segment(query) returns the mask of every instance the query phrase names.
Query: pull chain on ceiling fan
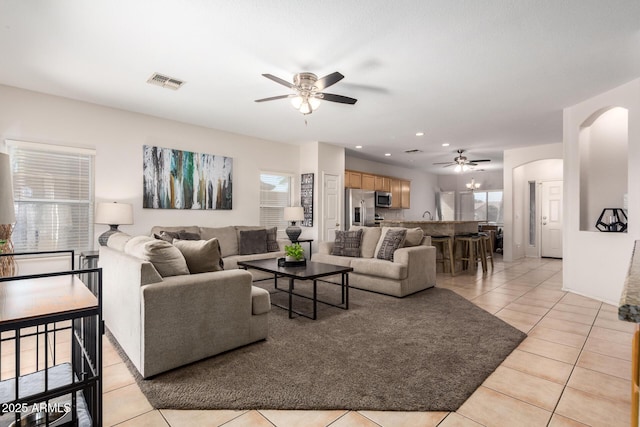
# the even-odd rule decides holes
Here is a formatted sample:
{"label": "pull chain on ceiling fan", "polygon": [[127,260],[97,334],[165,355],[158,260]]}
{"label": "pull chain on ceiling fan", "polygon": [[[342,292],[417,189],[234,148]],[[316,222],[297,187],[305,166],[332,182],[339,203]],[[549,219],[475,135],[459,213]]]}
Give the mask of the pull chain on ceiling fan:
{"label": "pull chain on ceiling fan", "polygon": [[310,114],[320,106],[322,100],[340,103],[351,104],[355,104],[357,99],[339,95],[321,92],[326,88],[342,80],[344,77],[341,73],[335,72],[319,79],[315,74],[308,72],[303,72],[295,75],[292,83],[270,74],[263,74],[263,76],[275,82],[294,90],[295,93],[254,100],[260,102],[289,98],[293,106],[304,115]]}

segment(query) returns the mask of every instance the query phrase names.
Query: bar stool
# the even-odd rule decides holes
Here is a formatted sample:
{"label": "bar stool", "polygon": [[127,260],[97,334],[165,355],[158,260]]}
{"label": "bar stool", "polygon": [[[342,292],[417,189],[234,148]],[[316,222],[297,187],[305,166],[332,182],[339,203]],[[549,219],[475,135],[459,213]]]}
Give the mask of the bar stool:
{"label": "bar stool", "polygon": [[456,235],[456,245],[459,241],[461,245],[461,255],[460,259],[462,262],[462,266],[463,270],[477,269],[477,262],[480,261],[482,266],[483,272],[487,272],[486,261],[486,254],[483,250],[482,239],[479,234],[470,234],[466,235]]}
{"label": "bar stool", "polygon": [[493,251],[494,253],[493,240],[490,234],[484,233],[480,233],[483,248],[482,249],[485,259],[485,263],[488,269],[488,261],[490,261],[492,269],[494,269]]}
{"label": "bar stool", "polygon": [[431,238],[431,242],[433,246],[438,246],[442,254],[442,258],[436,259],[436,263],[443,263],[443,272],[446,272],[446,263],[450,264],[449,265],[449,272],[453,277],[456,274],[455,269],[454,244],[453,236],[443,235],[439,235],[433,236],[432,234]]}

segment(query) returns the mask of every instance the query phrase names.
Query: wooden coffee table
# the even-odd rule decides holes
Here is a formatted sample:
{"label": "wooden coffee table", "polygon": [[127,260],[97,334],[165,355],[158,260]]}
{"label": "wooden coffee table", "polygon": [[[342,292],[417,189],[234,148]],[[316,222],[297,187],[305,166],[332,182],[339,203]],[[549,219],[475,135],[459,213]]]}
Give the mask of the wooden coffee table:
{"label": "wooden coffee table", "polygon": [[[238,265],[247,268],[251,268],[274,274],[274,285],[277,290],[288,293],[288,306],[284,306],[272,304],[278,307],[288,310],[289,318],[293,318],[293,313],[315,320],[317,317],[317,302],[347,310],[349,306],[349,292],[348,273],[354,270],[353,268],[329,264],[307,261],[305,266],[295,267],[279,267],[277,259],[265,259],[267,260],[243,261],[238,262]],[[320,278],[331,276],[341,274],[341,304],[334,304],[327,301],[322,301],[317,298],[317,283]],[[293,295],[313,300],[313,316],[293,310]],[[313,280],[313,296],[309,297],[294,292],[294,282],[296,279],[301,280]],[[288,278],[288,289],[282,289],[277,287],[277,281],[279,277],[284,277]]]}

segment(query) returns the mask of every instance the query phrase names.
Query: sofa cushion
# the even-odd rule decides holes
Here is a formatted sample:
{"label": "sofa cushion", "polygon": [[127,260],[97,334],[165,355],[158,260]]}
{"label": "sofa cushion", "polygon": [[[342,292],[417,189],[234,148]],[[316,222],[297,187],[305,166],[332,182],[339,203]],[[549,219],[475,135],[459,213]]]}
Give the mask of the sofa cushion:
{"label": "sofa cushion", "polygon": [[267,313],[271,310],[270,295],[268,291],[264,289],[255,286],[251,286],[252,315],[258,315],[262,314]]}
{"label": "sofa cushion", "polygon": [[406,235],[406,229],[402,229],[398,230],[387,230],[386,234],[382,240],[381,244],[376,256],[379,259],[393,261],[393,254],[395,250],[401,247],[405,239]]}
{"label": "sofa cushion", "polygon": [[424,236],[424,231],[419,227],[407,229],[405,239],[402,247],[411,247],[420,245]]}
{"label": "sofa cushion", "polygon": [[217,238],[220,245],[222,256],[225,257],[238,254],[238,239],[234,225],[225,227],[201,227],[200,230],[201,239],[205,240],[209,240],[213,238]]}
{"label": "sofa cushion", "polygon": [[354,269],[353,273],[364,275],[377,277],[394,280],[402,280],[408,277],[408,269],[407,265],[402,264],[379,259],[366,259],[360,258],[358,259],[353,259],[350,266]]}
{"label": "sofa cushion", "polygon": [[111,235],[107,242],[107,247],[120,251],[124,252],[125,244],[133,237],[123,232],[119,232]]}
{"label": "sofa cushion", "polygon": [[332,255],[327,253],[323,253],[317,252],[319,253],[314,253],[312,257],[312,261],[315,262],[323,263],[337,265],[346,267],[350,267],[352,262],[359,258]]}
{"label": "sofa cushion", "polygon": [[186,261],[180,250],[171,244],[163,240],[159,240],[146,236],[137,236],[130,239],[125,246],[125,253],[143,260],[151,262],[162,277],[166,277],[180,275],[189,275],[189,270]]}
{"label": "sofa cushion", "polygon": [[359,229],[363,230],[363,233],[360,250],[361,248],[360,256],[364,258],[374,258],[376,253],[375,250],[381,234],[381,227],[354,226],[350,226],[350,231]]}
{"label": "sofa cushion", "polygon": [[172,244],[179,249],[186,261],[190,273],[192,274],[224,270],[224,263],[221,256],[218,239],[214,238],[209,240],[183,240],[175,239]]}
{"label": "sofa cushion", "polygon": [[333,249],[331,255],[355,257],[360,257],[360,248],[362,239],[363,229],[358,229],[360,230],[346,231],[335,230],[335,239]]}
{"label": "sofa cushion", "polygon": [[258,229],[256,230],[240,230],[239,233],[240,238],[239,241],[239,255],[245,255],[263,253],[267,252],[267,234],[265,229]]}
{"label": "sofa cushion", "polygon": [[267,238],[267,251],[270,252],[276,252],[281,250],[277,241],[277,227],[266,228]]}

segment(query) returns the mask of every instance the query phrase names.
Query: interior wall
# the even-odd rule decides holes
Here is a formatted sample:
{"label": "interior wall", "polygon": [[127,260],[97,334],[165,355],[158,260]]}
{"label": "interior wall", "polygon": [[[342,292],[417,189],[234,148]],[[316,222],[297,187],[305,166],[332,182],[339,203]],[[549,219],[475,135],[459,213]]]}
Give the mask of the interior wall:
{"label": "interior wall", "polygon": [[454,191],[458,192],[467,191],[466,183],[471,182],[472,177],[476,182],[481,184],[480,190],[501,190],[504,186],[503,171],[475,171],[456,174],[441,175],[437,175],[438,181],[438,186],[441,191]]}
{"label": "interior wall", "polygon": [[564,289],[613,304],[618,303],[627,273],[634,242],[640,235],[640,229],[637,225],[640,218],[640,192],[631,190],[628,195],[628,215],[629,227],[627,233],[605,233],[580,230],[580,137],[581,129],[594,114],[615,107],[621,107],[628,110],[628,171],[627,186],[631,189],[635,188],[640,180],[640,78],[572,106],[564,109],[563,118],[564,148],[564,244],[563,283]]}
{"label": "interior wall", "polygon": [[411,181],[410,205],[410,209],[376,209],[383,213],[384,219],[421,219],[424,212],[428,210],[435,216],[435,195],[439,190],[437,175],[418,170],[380,163],[345,155],[345,169],[354,170],[395,177]]}
{"label": "interior wall", "polygon": [[[113,201],[133,203],[134,225],[120,227],[123,231],[134,234],[148,234],[152,225],[185,225],[220,226],[240,224],[255,225],[259,223],[259,173],[266,170],[293,174],[296,178],[294,193],[298,195],[299,203],[300,154],[301,146],[274,142],[106,107],[6,86],[0,85],[0,141],[10,139],[80,147],[95,148],[97,152],[95,163],[95,201]],[[233,157],[233,210],[175,210],[142,208],[142,148],[144,144]],[[106,230],[106,225],[96,225],[95,233],[97,246],[97,236]]]}
{"label": "interior wall", "polygon": [[628,191],[627,186],[628,172],[627,168],[628,146],[628,110],[619,107],[610,109],[598,115],[593,122],[584,127],[579,133],[580,161],[580,229],[584,231],[598,231],[595,225],[601,213],[604,208],[622,208],[624,204],[624,198]]}
{"label": "interior wall", "polygon": [[520,166],[541,160],[554,159],[563,159],[563,143],[556,143],[508,150],[504,150],[504,168],[503,172],[504,180],[504,226],[503,249],[503,259],[508,262],[524,257],[525,252],[523,245],[525,237],[521,223],[524,213],[525,205],[520,183],[524,181],[524,169],[519,169]]}

